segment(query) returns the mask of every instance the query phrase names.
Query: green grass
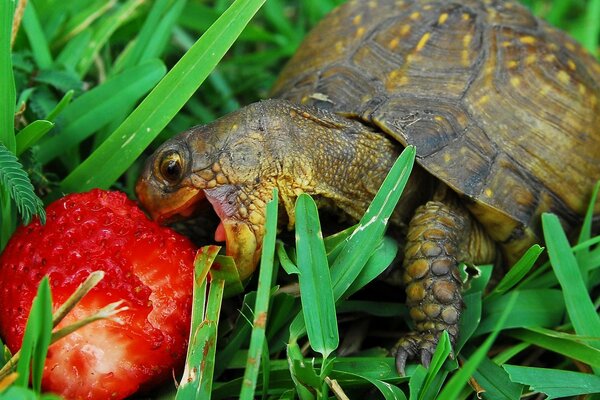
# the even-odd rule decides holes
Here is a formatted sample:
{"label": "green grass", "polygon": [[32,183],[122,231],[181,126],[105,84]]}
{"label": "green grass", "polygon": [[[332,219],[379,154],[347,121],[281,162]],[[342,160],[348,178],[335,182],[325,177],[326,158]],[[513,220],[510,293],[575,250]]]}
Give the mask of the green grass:
{"label": "green grass", "polygon": [[[437,349],[430,371],[410,363],[406,377],[399,377],[387,350],[407,327],[408,312],[402,301],[402,291],[377,280],[399,251],[394,239],[384,236],[383,224],[371,224],[376,230],[352,228],[322,241],[312,200],[302,197],[297,206],[299,224],[296,243],[277,241],[273,235],[266,240],[261,270],[242,294],[222,300],[222,295],[241,292],[233,272],[216,276],[213,287],[198,286],[191,343],[213,343],[205,356],[198,346],[189,347],[189,368],[204,366],[194,385],[164,386],[163,398],[235,398],[292,399],[361,398],[404,399],[472,399],[480,388],[485,399],[514,399],[541,391],[553,396],[574,396],[598,391],[600,360],[599,318],[600,250],[587,217],[575,253],[571,250],[562,231],[552,216],[543,216],[547,249],[536,246],[491,290],[492,267],[482,265],[464,295],[466,305],[456,357],[452,359],[447,345]],[[47,0],[30,0],[11,51],[10,30],[15,1],[0,1],[0,141],[6,151],[16,154],[41,200],[48,202],[66,192],[83,191],[96,186],[123,190],[132,196],[134,183],[147,153],[178,131],[209,121],[266,96],[277,75],[312,26],[342,0],[250,0],[201,2],[189,0],[60,2]],[[599,56],[600,0],[523,1],[538,15],[570,33],[595,55]],[[28,216],[20,199],[31,195],[26,182],[15,192],[0,186],[0,249],[21,219]],[[401,191],[412,161],[412,149],[405,152],[393,179],[386,183],[382,192]],[[386,218],[397,199],[377,198],[363,221]],[[197,269],[203,275],[216,254],[210,254]],[[273,232],[275,208],[271,204],[267,232]],[[9,389],[23,396],[23,379]],[[40,364],[35,362],[33,384],[37,390]],[[45,345],[28,349],[41,355]],[[218,258],[225,271],[231,262]],[[326,230],[328,220],[319,221]],[[303,297],[298,297],[298,280]]]}

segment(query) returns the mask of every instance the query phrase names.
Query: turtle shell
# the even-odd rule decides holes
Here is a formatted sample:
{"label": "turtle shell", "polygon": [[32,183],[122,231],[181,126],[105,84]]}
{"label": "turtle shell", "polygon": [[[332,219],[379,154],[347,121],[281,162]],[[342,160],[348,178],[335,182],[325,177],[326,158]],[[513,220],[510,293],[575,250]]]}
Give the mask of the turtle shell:
{"label": "turtle shell", "polygon": [[273,90],[274,96],[331,110],[363,121],[384,131],[403,145],[415,145],[419,164],[462,196],[472,212],[494,239],[521,250],[539,235],[539,215],[547,210],[556,213],[567,226],[576,223],[585,212],[594,184],[600,177],[600,64],[578,44],[565,34],[533,16],[527,9],[515,3],[500,1],[438,1],[352,0],[335,10],[312,31],[282,72]]}

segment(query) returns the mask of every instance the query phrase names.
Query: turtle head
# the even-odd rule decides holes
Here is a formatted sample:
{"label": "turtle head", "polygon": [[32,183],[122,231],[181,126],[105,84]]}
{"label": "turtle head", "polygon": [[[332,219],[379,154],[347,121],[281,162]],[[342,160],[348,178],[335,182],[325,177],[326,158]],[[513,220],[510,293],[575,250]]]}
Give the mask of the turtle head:
{"label": "turtle head", "polygon": [[264,106],[258,103],[241,109],[207,125],[195,127],[176,136],[161,145],[148,159],[136,186],[136,193],[142,205],[155,221],[166,223],[191,216],[203,203],[210,202],[220,220],[214,239],[219,242],[226,241],[226,253],[235,259],[241,280],[247,278],[254,270],[259,259],[264,233],[265,205],[271,199],[273,184],[269,172],[276,163],[275,153],[265,148],[267,128],[261,123],[266,118],[258,118],[259,114],[264,114]]}

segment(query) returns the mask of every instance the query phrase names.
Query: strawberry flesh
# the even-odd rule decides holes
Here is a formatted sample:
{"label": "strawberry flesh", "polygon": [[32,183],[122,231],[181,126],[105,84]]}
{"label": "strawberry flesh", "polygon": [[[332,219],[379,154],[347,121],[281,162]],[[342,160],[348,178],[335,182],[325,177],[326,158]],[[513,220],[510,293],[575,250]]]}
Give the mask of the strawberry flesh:
{"label": "strawberry flesh", "polygon": [[119,313],[115,319],[94,322],[52,345],[49,350],[43,377],[43,388],[70,398],[101,399],[120,399],[165,380],[183,363],[189,330],[195,249],[188,239],[148,219],[142,211],[122,193],[94,190],[88,193],[68,195],[47,207],[47,224],[42,226],[38,220],[16,231],[0,258],[0,333],[12,353],[20,348],[28,314],[40,280],[47,274],[50,278],[54,309],[64,302],[92,271],[105,270],[105,277],[58,326],[64,326],[91,314],[110,303],[122,300],[129,310]]}

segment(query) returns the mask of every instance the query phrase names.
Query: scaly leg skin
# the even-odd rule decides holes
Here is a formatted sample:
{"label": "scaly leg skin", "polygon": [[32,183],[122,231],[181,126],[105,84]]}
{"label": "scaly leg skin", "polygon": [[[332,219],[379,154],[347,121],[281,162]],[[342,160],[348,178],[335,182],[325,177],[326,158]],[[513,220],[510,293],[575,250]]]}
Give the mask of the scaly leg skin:
{"label": "scaly leg skin", "polygon": [[485,262],[493,259],[495,251],[494,245],[468,211],[451,196],[444,194],[443,199],[430,201],[417,209],[409,225],[403,270],[403,280],[406,287],[407,303],[411,317],[415,324],[415,330],[402,337],[395,346],[397,371],[404,376],[406,360],[418,358],[424,366],[428,367],[441,333],[447,330],[453,347],[459,334],[458,325],[462,308],[461,281],[458,271],[458,262]]}

